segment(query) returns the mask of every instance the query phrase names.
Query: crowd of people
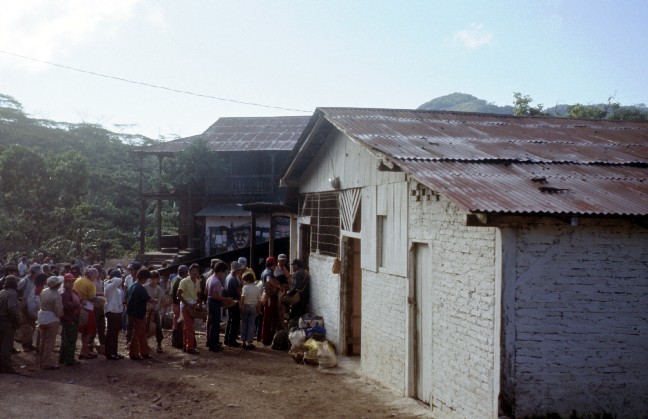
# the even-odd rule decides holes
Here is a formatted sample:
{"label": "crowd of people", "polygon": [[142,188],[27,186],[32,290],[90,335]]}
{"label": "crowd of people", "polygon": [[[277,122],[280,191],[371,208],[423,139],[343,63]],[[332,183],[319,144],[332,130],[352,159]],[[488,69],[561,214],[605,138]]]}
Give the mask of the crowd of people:
{"label": "crowd of people", "polygon": [[[225,346],[249,350],[256,349],[255,342],[268,347],[277,332],[296,325],[299,319],[306,311],[310,295],[309,276],[300,259],[294,259],[288,268],[288,258],[283,254],[265,259],[265,268],[258,277],[242,257],[228,264],[219,259],[213,259],[208,272],[203,272],[200,264],[180,265],[174,273],[168,268],[154,269],[132,261],[124,271],[120,265],[106,271],[101,263],[82,268],[80,261],[59,265],[40,255],[31,265],[24,256],[18,265],[6,262],[0,282],[0,373],[15,373],[11,359],[13,353],[34,351],[37,355],[39,368],[46,370],[58,369],[60,365],[73,366],[102,355],[108,360],[130,359],[138,361],[152,357],[148,337],[155,337],[157,353],[163,353],[162,317],[170,310],[172,314],[171,335],[178,340],[176,347],[190,354],[200,354],[196,342],[195,326],[206,319],[206,346],[210,352],[222,352]],[[119,353],[119,333],[125,333],[128,354]],[[225,312],[227,319],[224,336],[221,343],[221,323]],[[60,336],[58,363],[54,356],[56,337]],[[20,344],[20,349],[15,348],[14,341]]]}

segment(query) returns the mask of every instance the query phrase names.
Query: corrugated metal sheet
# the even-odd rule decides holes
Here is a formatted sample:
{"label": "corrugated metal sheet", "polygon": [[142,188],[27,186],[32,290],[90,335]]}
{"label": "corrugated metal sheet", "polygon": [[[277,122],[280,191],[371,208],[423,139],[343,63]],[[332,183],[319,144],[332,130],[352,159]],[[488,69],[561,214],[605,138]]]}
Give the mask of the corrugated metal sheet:
{"label": "corrugated metal sheet", "polygon": [[[627,122],[536,117],[528,118],[501,115],[405,110],[323,108],[316,111],[338,129],[375,152],[383,155],[417,180],[471,212],[531,214],[648,215],[648,124]],[[302,141],[309,136],[305,131]]]}
{"label": "corrugated metal sheet", "polygon": [[243,151],[291,151],[309,121],[310,116],[285,116],[283,117],[232,117],[220,118],[201,135],[183,138],[138,149],[136,152],[147,154],[157,154],[176,153],[182,151],[194,141],[200,138],[204,139],[211,150],[232,152]]}

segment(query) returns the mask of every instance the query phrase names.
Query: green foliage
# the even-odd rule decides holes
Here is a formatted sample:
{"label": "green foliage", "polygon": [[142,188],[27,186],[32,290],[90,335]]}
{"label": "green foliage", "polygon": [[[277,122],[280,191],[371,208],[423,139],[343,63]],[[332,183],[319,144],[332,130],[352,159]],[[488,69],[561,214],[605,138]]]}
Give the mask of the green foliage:
{"label": "green foliage", "polygon": [[221,176],[225,168],[223,160],[219,157],[217,152],[210,150],[206,143],[203,139],[198,139],[181,152],[176,154],[175,158],[169,158],[164,160],[166,166],[163,172],[164,181],[177,189],[188,189],[191,193],[205,194],[207,183],[216,177]]}
{"label": "green foliage", "polygon": [[85,253],[100,257],[121,257],[134,250],[138,242],[139,212],[139,168],[141,164],[147,177],[156,176],[153,162],[141,161],[132,155],[133,144],[148,145],[153,141],[144,137],[116,134],[94,124],[71,124],[31,118],[23,112],[22,105],[10,96],[0,94],[0,232],[0,252],[11,255],[44,251],[60,262]]}
{"label": "green foliage", "polygon": [[543,115],[543,104],[538,104],[535,108],[530,105],[533,100],[529,95],[522,96],[521,92],[514,92],[514,115],[519,116],[536,116]]}

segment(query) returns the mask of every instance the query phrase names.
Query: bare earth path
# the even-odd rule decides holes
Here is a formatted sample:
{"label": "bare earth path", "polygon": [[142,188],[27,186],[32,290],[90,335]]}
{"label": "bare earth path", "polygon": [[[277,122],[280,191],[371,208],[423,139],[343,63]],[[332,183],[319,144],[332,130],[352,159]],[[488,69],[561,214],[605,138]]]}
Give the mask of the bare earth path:
{"label": "bare earth path", "polygon": [[[431,410],[410,399],[400,397],[381,386],[356,374],[354,361],[342,358],[340,367],[321,371],[316,367],[296,364],[286,352],[272,350],[258,345],[255,351],[227,348],[221,353],[207,352],[203,334],[197,336],[200,355],[188,355],[177,349],[165,345],[164,354],[153,353],[153,359],[145,361],[109,361],[102,357],[71,367],[62,366],[56,371],[42,371],[37,368],[35,353],[21,353],[13,356],[14,366],[21,371],[20,375],[0,375],[0,416],[27,418],[65,418],[70,417],[93,418],[178,418],[182,417],[269,418],[297,417],[302,418],[337,418],[432,417]],[[164,345],[169,344],[168,331],[165,331]],[[123,335],[119,350],[125,353]]]}

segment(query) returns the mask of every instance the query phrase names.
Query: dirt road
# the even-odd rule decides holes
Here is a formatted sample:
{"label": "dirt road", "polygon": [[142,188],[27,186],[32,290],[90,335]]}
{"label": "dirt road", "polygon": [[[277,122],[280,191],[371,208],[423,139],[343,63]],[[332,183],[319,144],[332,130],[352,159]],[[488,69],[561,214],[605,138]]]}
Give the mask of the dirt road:
{"label": "dirt road", "polygon": [[[190,355],[169,346],[169,332],[165,331],[164,354],[153,353],[153,359],[144,361],[121,360],[109,361],[102,357],[83,361],[79,366],[63,366],[53,371],[42,371],[37,368],[35,352],[13,355],[14,366],[20,371],[20,375],[0,375],[0,416],[5,417],[38,418],[46,417],[117,418],[133,417],[146,418],[214,417],[237,418],[340,418],[431,417],[431,411],[411,399],[403,398],[379,385],[356,374],[354,370],[357,366],[355,361],[342,358],[340,366],[322,371],[316,367],[298,364],[285,352],[272,350],[257,343],[257,349],[252,351],[235,348],[225,348],[224,352],[214,353],[206,351],[204,334],[197,335],[200,355]],[[120,351],[125,354],[125,342],[122,335]]]}

